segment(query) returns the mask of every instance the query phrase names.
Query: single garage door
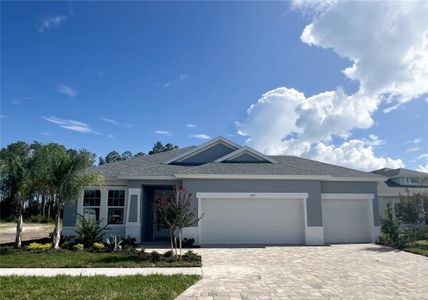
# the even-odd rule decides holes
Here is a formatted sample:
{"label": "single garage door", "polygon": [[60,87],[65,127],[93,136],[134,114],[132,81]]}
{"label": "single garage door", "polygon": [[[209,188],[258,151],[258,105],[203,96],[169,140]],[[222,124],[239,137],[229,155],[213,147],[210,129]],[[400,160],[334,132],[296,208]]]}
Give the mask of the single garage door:
{"label": "single garage door", "polygon": [[348,199],[322,199],[322,208],[324,232],[324,239],[325,243],[365,243],[371,241],[370,232],[369,205],[370,201],[363,199],[352,200]]}
{"label": "single garage door", "polygon": [[206,245],[213,244],[302,244],[304,241],[304,224],[303,201],[299,199],[244,199],[246,198],[230,199],[201,199],[201,211],[204,215],[201,220],[200,224],[201,228],[201,243]]}

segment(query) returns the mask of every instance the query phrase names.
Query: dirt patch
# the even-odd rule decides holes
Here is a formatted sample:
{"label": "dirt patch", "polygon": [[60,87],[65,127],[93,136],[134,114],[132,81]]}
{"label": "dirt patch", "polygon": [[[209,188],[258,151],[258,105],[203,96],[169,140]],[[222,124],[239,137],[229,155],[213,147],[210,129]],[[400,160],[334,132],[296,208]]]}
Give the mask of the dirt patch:
{"label": "dirt patch", "polygon": [[[38,239],[49,237],[49,233],[53,232],[53,224],[24,223],[22,237],[23,241]],[[0,244],[15,242],[16,223],[0,223]]]}

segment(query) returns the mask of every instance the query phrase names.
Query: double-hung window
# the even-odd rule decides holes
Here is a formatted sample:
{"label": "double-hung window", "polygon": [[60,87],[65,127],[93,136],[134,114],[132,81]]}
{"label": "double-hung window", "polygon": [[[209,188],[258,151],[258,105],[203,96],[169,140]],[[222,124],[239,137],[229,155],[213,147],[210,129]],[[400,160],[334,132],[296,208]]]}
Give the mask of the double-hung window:
{"label": "double-hung window", "polygon": [[123,224],[124,222],[124,217],[125,195],[125,190],[109,190],[108,193],[108,224],[114,225],[117,224]]}
{"label": "double-hung window", "polygon": [[84,191],[83,204],[83,216],[88,220],[90,219],[99,220],[100,204],[101,194],[100,190],[86,190]]}

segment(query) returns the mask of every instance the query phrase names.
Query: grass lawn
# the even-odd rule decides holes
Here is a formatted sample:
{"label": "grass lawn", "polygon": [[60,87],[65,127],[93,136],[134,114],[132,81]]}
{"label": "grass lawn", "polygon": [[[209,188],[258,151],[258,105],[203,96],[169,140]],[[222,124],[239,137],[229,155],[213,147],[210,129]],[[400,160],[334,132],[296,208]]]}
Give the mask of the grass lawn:
{"label": "grass lawn", "polygon": [[89,267],[127,267],[131,268],[138,267],[196,267],[201,266],[201,261],[175,261],[171,262],[163,261],[155,262],[149,261],[135,254],[128,254],[127,252],[111,253],[96,253],[84,251],[55,251],[41,252],[19,251],[10,250],[8,251],[0,251],[0,268],[14,267],[19,268],[29,267],[36,268],[58,268]]}
{"label": "grass lawn", "polygon": [[151,275],[149,276],[130,276],[110,277],[102,276],[80,277],[63,276],[51,277],[0,277],[0,299],[148,299],[173,299],[197,281],[200,277],[193,275],[173,275],[169,276],[161,275]]}
{"label": "grass lawn", "polygon": [[404,249],[404,250],[409,252],[426,256],[428,256],[428,240],[418,240],[415,247],[408,248]]}

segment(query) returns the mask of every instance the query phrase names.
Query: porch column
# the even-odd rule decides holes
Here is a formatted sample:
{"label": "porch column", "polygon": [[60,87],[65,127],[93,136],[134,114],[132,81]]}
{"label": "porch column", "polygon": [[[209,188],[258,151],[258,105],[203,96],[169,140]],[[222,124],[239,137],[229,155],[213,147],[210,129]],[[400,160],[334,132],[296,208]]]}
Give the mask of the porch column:
{"label": "porch column", "polygon": [[141,198],[142,188],[128,188],[128,203],[126,216],[125,231],[125,237],[129,236],[136,239],[136,243],[141,243],[141,232],[142,228],[141,215]]}

